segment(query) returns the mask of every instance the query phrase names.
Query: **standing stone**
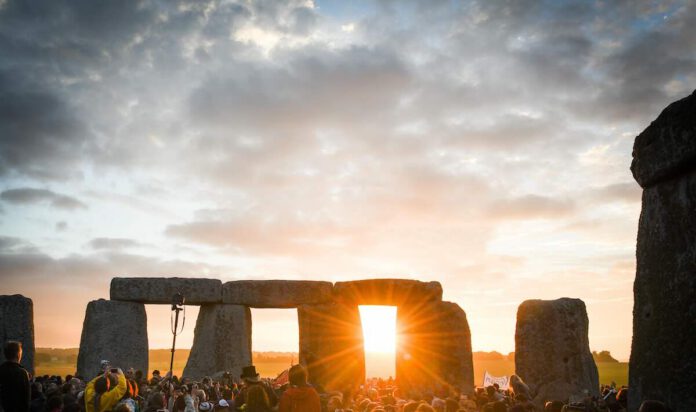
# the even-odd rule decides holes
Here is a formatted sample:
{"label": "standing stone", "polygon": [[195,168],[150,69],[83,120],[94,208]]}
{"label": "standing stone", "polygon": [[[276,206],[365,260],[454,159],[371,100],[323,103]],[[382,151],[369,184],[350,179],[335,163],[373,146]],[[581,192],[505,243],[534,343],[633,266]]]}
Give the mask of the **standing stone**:
{"label": "standing stone", "polygon": [[629,411],[636,411],[643,400],[659,400],[665,402],[673,411],[696,411],[696,393],[693,386],[696,381],[696,91],[692,95],[671,104],[635,140],[631,170],[637,182],[643,187],[642,208],[639,224],[637,248],[637,270],[634,285],[633,333],[629,372]]}
{"label": "standing stone", "polygon": [[407,394],[412,389],[419,391],[426,389],[436,391],[446,384],[467,394],[472,394],[474,389],[473,374],[473,366],[470,331],[465,312],[456,304],[449,302],[427,302],[420,305],[409,305],[397,307],[397,327],[396,376],[398,386]]}
{"label": "standing stone", "polygon": [[473,362],[470,330],[465,311],[455,303],[449,302],[442,302],[438,304],[438,331],[439,343],[437,350],[441,357],[440,366],[440,375],[452,387],[459,389],[462,393],[472,395],[474,391],[474,379]]}
{"label": "standing stone", "polygon": [[252,325],[250,308],[244,306],[221,304],[201,305],[194,332],[194,342],[184,371],[183,376],[195,379],[200,379],[205,376],[212,376],[224,372],[230,372],[232,376],[238,378],[241,374],[241,368],[252,364],[251,342],[251,331]]}
{"label": "standing stone", "polygon": [[359,305],[376,305],[411,306],[424,304],[424,302],[438,302],[442,300],[442,285],[438,282],[424,282],[406,279],[367,279],[363,280],[340,282],[336,282],[334,286],[334,295],[336,300]]}
{"label": "standing stone", "polygon": [[87,306],[82,332],[77,365],[77,374],[85,379],[91,379],[99,373],[101,360],[109,360],[113,367],[118,367],[124,370],[131,367],[147,372],[148,368],[148,350],[147,317],[143,304],[131,302],[112,301],[101,299],[89,302]]}
{"label": "standing stone", "polygon": [[222,299],[222,282],[218,279],[192,278],[144,278],[112,278],[109,297],[113,300],[130,301],[148,304],[171,304],[173,296],[177,293],[183,293],[187,305],[196,305],[210,303],[220,303]]}
{"label": "standing stone", "polygon": [[223,285],[223,303],[249,306],[259,308],[293,308],[305,304],[317,304],[330,302],[332,298],[333,285],[329,282],[315,281],[285,280],[243,280],[227,282]]}
{"label": "standing stone", "polygon": [[[4,346],[5,342],[9,340],[18,341],[22,343],[23,354],[20,362],[23,367],[32,374],[34,373],[34,356],[35,352],[34,339],[33,310],[33,304],[32,300],[21,295],[2,295],[0,299],[0,346]],[[0,349],[0,363],[5,361],[4,355]]]}
{"label": "standing stone", "polygon": [[536,404],[542,409],[545,402],[555,400],[564,401],[581,399],[585,392],[597,396],[599,388],[598,372],[589,348],[588,333],[589,322],[584,302],[580,299],[563,298],[555,300],[526,300],[518,307],[515,340],[516,347],[515,356],[516,373],[530,386]]}
{"label": "standing stone", "polygon": [[299,360],[308,370],[310,382],[325,390],[338,390],[355,389],[364,382],[365,377],[364,352],[362,340],[362,329],[359,312],[357,306],[333,303],[314,305],[303,305],[298,308],[298,315],[300,347]]}

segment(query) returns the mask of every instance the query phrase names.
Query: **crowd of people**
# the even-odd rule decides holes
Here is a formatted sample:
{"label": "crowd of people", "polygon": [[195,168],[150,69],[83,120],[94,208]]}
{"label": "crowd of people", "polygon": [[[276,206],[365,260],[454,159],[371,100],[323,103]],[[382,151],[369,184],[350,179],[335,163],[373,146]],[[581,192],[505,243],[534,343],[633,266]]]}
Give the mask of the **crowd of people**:
{"label": "crowd of people", "polygon": [[[413,388],[403,394],[392,379],[370,379],[358,388],[342,392],[324,392],[311,384],[306,369],[300,365],[294,365],[289,369],[287,382],[280,383],[269,379],[261,379],[253,365],[244,367],[239,377],[226,373],[215,379],[208,377],[195,381],[185,378],[180,379],[168,373],[163,376],[156,369],[149,378],[141,371],[130,368],[124,370],[106,360],[101,362],[99,375],[93,377],[65,376],[31,376],[20,364],[22,349],[20,342],[9,341],[4,346],[5,361],[0,367],[0,412],[210,412],[233,411],[256,412],[527,412],[531,411],[570,412],[622,412],[627,410],[627,388],[618,388],[614,385],[601,386],[601,397],[586,396],[578,402],[553,401],[540,406],[535,403],[526,384],[514,374],[511,380],[511,389],[502,390],[496,385],[480,388],[468,395],[447,386],[419,391]],[[670,409],[658,401],[645,401],[638,412],[664,412]]]}

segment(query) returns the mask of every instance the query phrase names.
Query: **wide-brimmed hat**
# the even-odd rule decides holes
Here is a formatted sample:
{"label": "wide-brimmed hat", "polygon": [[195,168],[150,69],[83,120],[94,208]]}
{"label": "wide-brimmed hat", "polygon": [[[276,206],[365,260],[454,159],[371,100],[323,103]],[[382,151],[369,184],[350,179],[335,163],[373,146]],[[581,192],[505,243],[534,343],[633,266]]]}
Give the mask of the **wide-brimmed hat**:
{"label": "wide-brimmed hat", "polygon": [[257,382],[259,380],[259,376],[260,376],[257,372],[255,366],[251,365],[252,366],[247,366],[242,368],[242,373],[240,376],[241,379],[253,382]]}
{"label": "wide-brimmed hat", "polygon": [[213,409],[213,405],[209,402],[202,402],[199,406],[199,411],[212,411]]}

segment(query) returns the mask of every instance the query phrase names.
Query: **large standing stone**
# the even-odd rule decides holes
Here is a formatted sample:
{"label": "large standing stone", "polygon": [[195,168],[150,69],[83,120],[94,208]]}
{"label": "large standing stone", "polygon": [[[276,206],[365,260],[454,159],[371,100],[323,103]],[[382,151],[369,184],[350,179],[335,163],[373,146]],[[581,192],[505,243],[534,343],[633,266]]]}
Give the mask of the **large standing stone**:
{"label": "large standing stone", "polygon": [[191,278],[174,278],[113,278],[111,282],[110,297],[113,300],[130,301],[148,304],[171,304],[173,296],[177,293],[183,293],[187,305],[196,305],[210,303],[220,303],[222,296],[222,282],[217,279]]}
{"label": "large standing stone", "polygon": [[423,282],[415,280],[399,279],[369,279],[356,281],[338,282],[334,285],[334,295],[336,299],[348,303],[353,303],[359,305],[384,305],[403,306],[422,305],[428,302],[442,300],[442,288],[439,282]]}
{"label": "large standing stone", "polygon": [[[32,300],[21,295],[11,295],[7,296],[3,295],[0,299],[0,346],[4,346],[4,343],[9,340],[14,340],[22,343],[23,355],[20,364],[32,374],[34,373],[34,355],[35,351],[34,340],[33,309],[33,304]],[[0,347],[0,349],[0,363],[6,361]]]}
{"label": "large standing stone", "polygon": [[201,305],[194,332],[195,333],[193,345],[182,376],[198,379],[207,376],[212,376],[221,372],[230,372],[235,378],[240,376],[242,367],[250,365],[252,361],[251,344],[251,331],[252,325],[250,308],[244,306],[221,304]]}
{"label": "large standing stone", "polygon": [[543,409],[544,402],[552,400],[566,401],[572,397],[582,397],[585,390],[594,395],[598,395],[599,386],[597,369],[589,349],[588,332],[589,323],[584,302],[579,299],[562,298],[555,300],[526,300],[518,307],[515,340],[516,347],[515,358],[516,372],[530,387],[535,397],[533,401]]}
{"label": "large standing stone", "polygon": [[436,391],[446,386],[456,388],[467,394],[473,393],[474,388],[470,330],[465,312],[456,304],[449,302],[430,302],[423,305],[411,305],[399,307],[397,311],[397,322],[398,344],[396,356],[396,370],[398,386],[407,394],[412,389],[419,391],[426,389]]}
{"label": "large standing stone", "polygon": [[144,305],[139,303],[115,301],[101,299],[89,302],[87,306],[83,327],[77,364],[77,374],[86,379],[90,379],[96,376],[100,371],[100,360],[109,360],[114,367],[119,367],[124,370],[130,367],[146,372],[148,368],[148,351],[147,318]]}
{"label": "large standing stone", "polygon": [[441,368],[440,375],[449,385],[459,389],[466,394],[474,394],[474,375],[470,329],[465,311],[456,304],[451,302],[443,302],[436,305],[439,313],[438,318],[438,331],[439,341],[438,352],[441,357]]}
{"label": "large standing stone", "polygon": [[357,306],[334,303],[314,305],[303,305],[298,308],[298,314],[300,349],[299,357],[300,363],[307,367],[310,381],[326,390],[339,390],[354,389],[364,381],[365,377],[364,353],[362,341],[362,330],[359,312]]}
{"label": "large standing stone", "polygon": [[633,336],[629,370],[629,411],[636,411],[643,400],[661,400],[676,411],[696,411],[696,393],[693,389],[696,381],[696,92],[690,96],[669,105],[651,125],[635,139],[632,170],[637,181],[644,187],[637,245],[637,271],[634,286]]}
{"label": "large standing stone", "polygon": [[227,282],[223,286],[223,303],[245,305],[260,308],[292,308],[306,304],[318,304],[332,301],[332,292],[333,286],[331,282],[313,281],[283,280],[243,280]]}

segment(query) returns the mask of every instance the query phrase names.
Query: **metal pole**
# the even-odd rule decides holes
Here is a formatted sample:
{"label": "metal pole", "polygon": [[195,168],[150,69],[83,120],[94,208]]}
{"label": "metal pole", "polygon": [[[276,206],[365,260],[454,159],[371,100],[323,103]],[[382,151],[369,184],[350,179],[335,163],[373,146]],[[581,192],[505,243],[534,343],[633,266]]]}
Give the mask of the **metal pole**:
{"label": "metal pole", "polygon": [[178,327],[178,325],[179,313],[182,309],[177,306],[174,306],[175,314],[175,323],[173,337],[173,342],[171,351],[170,370],[172,377],[173,375],[173,365],[175,349],[176,338],[177,334],[176,331]]}

